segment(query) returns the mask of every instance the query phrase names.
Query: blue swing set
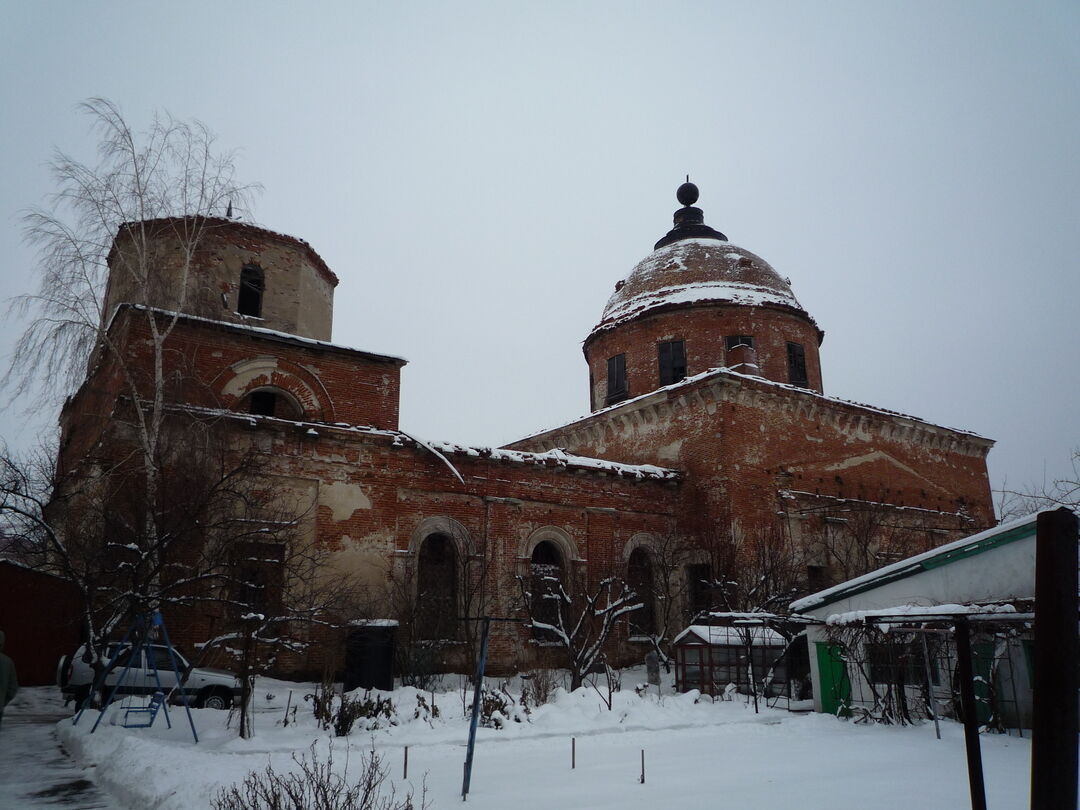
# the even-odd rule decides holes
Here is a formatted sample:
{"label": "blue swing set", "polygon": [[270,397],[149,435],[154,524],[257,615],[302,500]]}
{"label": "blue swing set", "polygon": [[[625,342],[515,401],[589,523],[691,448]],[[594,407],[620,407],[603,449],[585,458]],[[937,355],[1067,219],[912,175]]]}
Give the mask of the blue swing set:
{"label": "blue swing set", "polygon": [[144,705],[130,706],[131,694],[126,694],[119,725],[128,728],[148,728],[152,726],[159,712],[163,712],[168,728],[172,727],[167,704],[167,691],[162,685],[153,648],[151,644],[151,635],[159,633],[164,644],[175,679],[175,685],[185,709],[195,743],[199,741],[191,713],[187,695],[183,688],[183,677],[161,613],[156,610],[151,614],[149,626],[142,614],[136,617],[121,643],[116,647],[106,667],[97,676],[92,688],[73,719],[73,725],[77,724],[83,713],[103,686],[106,676],[115,669],[121,656],[127,654],[120,676],[110,689],[102,710],[91,729],[91,733],[95,732],[106,713],[103,709],[111,704],[132,673],[132,662],[146,661],[146,669],[143,675],[145,681],[149,673],[155,687],[149,701]]}

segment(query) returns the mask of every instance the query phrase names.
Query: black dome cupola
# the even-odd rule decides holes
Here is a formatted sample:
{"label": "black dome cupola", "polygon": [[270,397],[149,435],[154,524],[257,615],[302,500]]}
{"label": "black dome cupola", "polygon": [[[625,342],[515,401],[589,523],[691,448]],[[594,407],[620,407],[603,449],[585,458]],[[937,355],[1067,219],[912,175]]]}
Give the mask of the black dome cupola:
{"label": "black dome cupola", "polygon": [[726,242],[727,238],[724,234],[704,224],[704,217],[702,209],[693,206],[699,196],[699,188],[690,181],[687,175],[687,181],[678,188],[676,195],[683,207],[675,212],[673,216],[674,227],[654,245],[654,250],[684,239],[713,239]]}

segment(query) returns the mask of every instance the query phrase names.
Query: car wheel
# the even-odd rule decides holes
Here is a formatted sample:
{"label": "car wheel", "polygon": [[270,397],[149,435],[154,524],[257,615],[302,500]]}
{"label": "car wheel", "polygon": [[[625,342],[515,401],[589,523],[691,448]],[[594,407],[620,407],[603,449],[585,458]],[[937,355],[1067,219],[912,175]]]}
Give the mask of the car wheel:
{"label": "car wheel", "polygon": [[199,708],[219,709],[218,710],[229,708],[231,704],[231,696],[219,691],[212,691],[201,696],[198,703]]}

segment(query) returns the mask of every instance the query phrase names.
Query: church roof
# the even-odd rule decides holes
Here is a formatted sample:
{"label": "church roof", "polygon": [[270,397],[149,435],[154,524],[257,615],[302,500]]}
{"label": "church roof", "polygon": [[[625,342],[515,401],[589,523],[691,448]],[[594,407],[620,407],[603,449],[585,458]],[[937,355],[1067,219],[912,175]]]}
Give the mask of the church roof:
{"label": "church roof", "polygon": [[606,329],[655,309],[675,305],[708,302],[756,305],[771,304],[789,307],[803,312],[786,279],[782,278],[766,261],[749,251],[726,242],[703,238],[690,238],[671,243],[656,250],[637,265],[624,282],[620,283],[607,303],[600,322],[593,332]]}
{"label": "church roof", "polygon": [[789,280],[779,275],[764,259],[745,249],[729,243],[723,234],[705,225],[702,211],[691,204],[697,200],[697,187],[688,182],[679,188],[677,196],[684,206],[674,213],[674,227],[656,243],[653,253],[638,263],[626,279],[618,283],[604,310],[602,317],[590,336],[655,310],[712,303],[779,306],[793,310],[811,320],[792,292]]}

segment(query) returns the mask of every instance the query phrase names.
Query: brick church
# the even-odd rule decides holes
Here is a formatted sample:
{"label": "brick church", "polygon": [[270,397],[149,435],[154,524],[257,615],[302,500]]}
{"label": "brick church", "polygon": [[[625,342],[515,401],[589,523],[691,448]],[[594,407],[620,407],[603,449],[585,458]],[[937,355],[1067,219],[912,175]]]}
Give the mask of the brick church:
{"label": "brick church", "polygon": [[[818,350],[825,334],[793,294],[790,282],[762,259],[705,224],[694,185],[680,186],[673,227],[626,277],[616,282],[597,324],[584,339],[591,414],[498,448],[423,442],[398,425],[401,359],[332,343],[333,294],[340,280],[308,243],[233,219],[212,220],[183,274],[172,220],[139,223],[155,248],[155,285],[129,289],[114,271],[106,294],[105,327],[112,343],[138,361],[150,311],[176,318],[164,355],[192,383],[175,389],[170,407],[211,415],[232,442],[262,453],[278,483],[306,505],[305,540],[331,552],[330,565],[361,582],[371,598],[350,620],[396,619],[399,643],[438,642],[444,666],[463,666],[461,615],[525,616],[521,583],[544,573],[582,588],[613,575],[632,583],[645,606],[613,634],[610,654],[621,661],[640,660],[657,634],[675,635],[693,615],[718,603],[711,582],[732,572],[718,570],[717,543],[736,549],[725,564],[751,566],[755,547],[768,543],[798,549],[796,576],[804,592],[851,574],[849,555],[862,554],[865,569],[994,524],[985,458],[992,441],[888,410],[826,396]],[[61,462],[71,467],[112,439],[109,424],[121,393],[106,363],[97,363],[62,412]],[[496,627],[490,657],[494,670],[519,670],[560,661],[549,639],[516,622]],[[332,659],[341,638],[330,633],[285,667],[311,673]],[[213,617],[187,616],[181,636],[193,641],[212,631]],[[110,253],[110,267],[138,247],[122,227]]]}

